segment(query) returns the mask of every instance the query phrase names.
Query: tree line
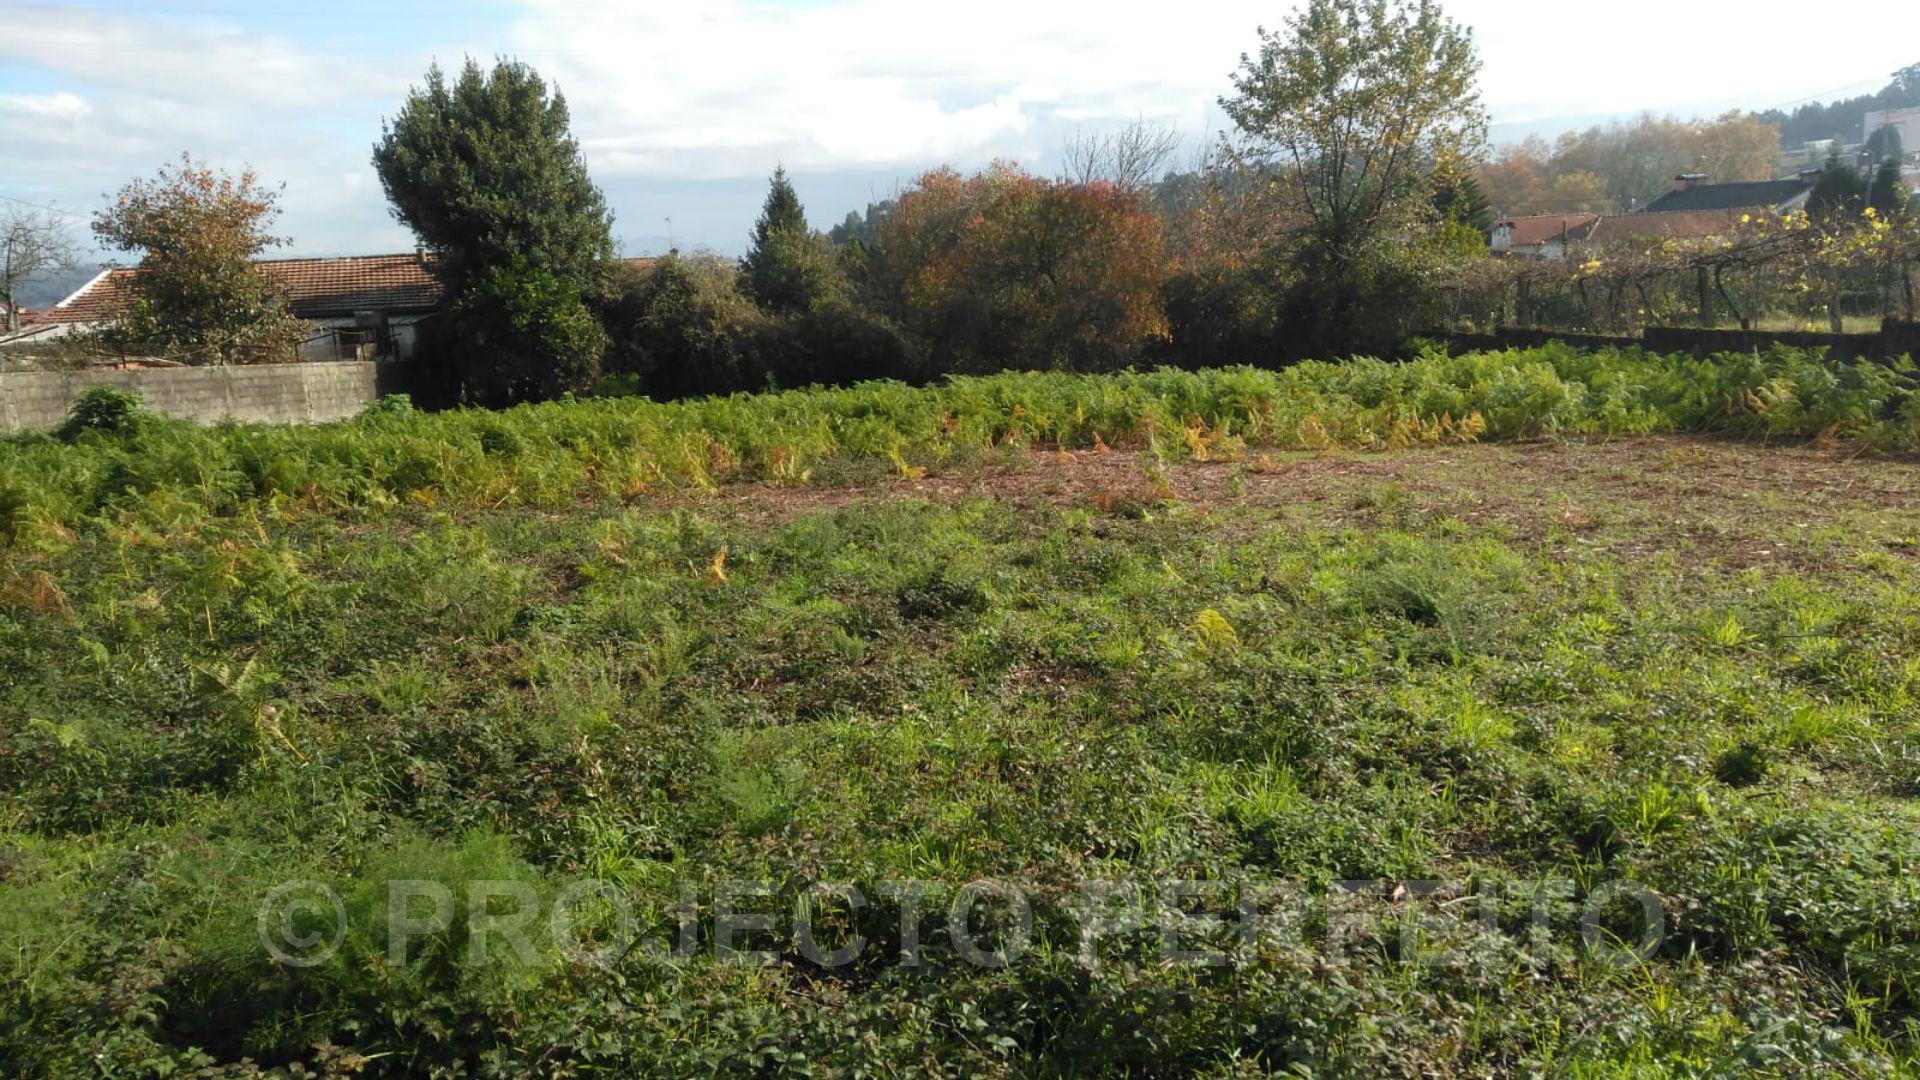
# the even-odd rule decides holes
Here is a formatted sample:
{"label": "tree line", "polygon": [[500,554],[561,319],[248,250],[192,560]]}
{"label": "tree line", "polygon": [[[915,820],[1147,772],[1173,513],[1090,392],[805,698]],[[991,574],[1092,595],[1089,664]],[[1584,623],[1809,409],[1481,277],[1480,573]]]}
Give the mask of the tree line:
{"label": "tree line", "polygon": [[[920,381],[1017,367],[1101,372],[1139,364],[1285,363],[1302,357],[1392,352],[1408,334],[1446,323],[1548,313],[1553,271],[1489,265],[1485,237],[1495,209],[1579,195],[1595,204],[1646,197],[1659,175],[1708,155],[1727,178],[1766,175],[1772,129],[1748,116],[1691,124],[1650,120],[1525,144],[1489,160],[1473,36],[1430,0],[1312,0],[1275,30],[1261,29],[1219,101],[1232,126],[1186,170],[1167,170],[1179,139],[1146,121],[1074,140],[1054,178],[1001,161],[971,174],[939,167],[824,232],[813,227],[785,171],[776,167],[744,259],[675,252],[637,267],[614,257],[613,218],[572,134],[565,97],[524,62],[432,69],[384,125],[371,157],[395,216],[432,255],[448,300],[423,331],[419,358],[452,400],[496,404],[623,389],[663,398],[885,377]],[[143,253],[136,305],[108,334],[116,343],[220,362],[285,348],[304,331],[252,258],[283,241],[271,233],[278,194],[249,173],[229,177],[188,159],[128,186],[93,226],[106,244]],[[1902,208],[1859,235],[1894,252],[1909,219]],[[1836,205],[1870,202],[1866,184],[1836,193]],[[1712,269],[1724,289],[1731,255]],[[1572,292],[1600,288],[1570,277]]]}
{"label": "tree line", "polygon": [[610,264],[610,219],[565,124],[565,100],[522,63],[468,64],[454,80],[435,69],[386,127],[373,159],[397,214],[440,259],[457,298],[434,332],[428,359],[456,377],[465,400],[518,401],[609,384],[663,397],[881,377],[921,380],[1014,367],[1106,371],[1144,362],[1278,361],[1339,351],[1391,348],[1422,316],[1420,297],[1437,298],[1438,269],[1483,256],[1484,239],[1462,214],[1485,211],[1469,176],[1486,138],[1471,35],[1429,2],[1316,0],[1276,31],[1262,31],[1221,102],[1234,127],[1179,192],[1153,182],[1178,141],[1149,123],[1075,140],[1060,177],[1042,177],[1001,161],[970,175],[946,167],[926,172],[891,199],[824,232],[812,228],[785,172],[776,169],[746,256],[737,263],[675,252],[637,270]]}

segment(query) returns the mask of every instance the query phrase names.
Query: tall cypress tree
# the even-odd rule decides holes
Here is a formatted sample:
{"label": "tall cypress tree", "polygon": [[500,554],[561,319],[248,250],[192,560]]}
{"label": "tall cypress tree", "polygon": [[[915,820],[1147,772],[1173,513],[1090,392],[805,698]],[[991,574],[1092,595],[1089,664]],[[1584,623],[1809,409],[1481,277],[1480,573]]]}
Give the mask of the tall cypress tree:
{"label": "tall cypress tree", "polygon": [[778,166],[771,178],[769,192],[763,204],[762,212],[755,225],[748,261],[751,265],[755,254],[765,250],[771,238],[783,231],[805,231],[807,226],[803,207],[782,166]]}
{"label": "tall cypress tree", "polygon": [[1902,176],[1901,166],[1897,160],[1888,160],[1881,165],[1872,182],[1867,198],[1868,204],[1879,214],[1890,218],[1897,217],[1906,212],[1910,198]]}
{"label": "tall cypress tree", "polygon": [[437,64],[429,69],[425,86],[411,91],[397,118],[383,124],[383,135],[372,156],[396,218],[442,259],[442,270],[464,279],[477,279],[520,258],[589,292],[612,254],[611,217],[601,193],[592,182],[570,129],[566,100],[527,65],[502,59],[488,73],[470,58],[451,86]]}
{"label": "tall cypress tree", "polygon": [[1856,168],[1836,158],[1830,158],[1810,193],[1806,207],[1809,215],[1817,219],[1857,214],[1867,195],[1867,184]]}
{"label": "tall cypress tree", "polygon": [[1890,161],[1899,162],[1904,158],[1904,148],[1900,129],[1890,125],[1883,125],[1870,134],[1863,148],[1863,155],[1870,166]]}
{"label": "tall cypress tree", "polygon": [[756,222],[749,251],[742,261],[741,288],[763,308],[782,315],[804,312],[835,291],[840,280],[829,242],[809,230],[801,204],[782,167],[774,172],[761,215]]}
{"label": "tall cypress tree", "polygon": [[570,132],[566,100],[527,65],[502,59],[488,72],[470,58],[451,86],[437,64],[428,71],[425,87],[412,90],[397,117],[385,124],[372,158],[397,218],[438,258],[438,270],[461,318],[440,324],[436,349],[464,397],[495,403],[547,396],[582,387],[591,379],[605,345],[587,303],[606,294],[612,250],[611,216]]}

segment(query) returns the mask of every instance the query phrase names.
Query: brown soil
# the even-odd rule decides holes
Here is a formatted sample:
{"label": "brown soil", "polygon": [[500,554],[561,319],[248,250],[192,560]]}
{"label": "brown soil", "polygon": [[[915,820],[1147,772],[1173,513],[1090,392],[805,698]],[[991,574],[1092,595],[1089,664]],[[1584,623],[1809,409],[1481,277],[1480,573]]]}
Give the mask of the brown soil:
{"label": "brown soil", "polygon": [[1285,517],[1318,526],[1367,525],[1404,510],[1502,528],[1519,542],[1572,535],[1624,555],[1690,551],[1733,567],[1816,558],[1810,538],[1840,530],[1910,555],[1920,540],[1920,464],[1909,458],[1868,458],[1808,445],[1779,446],[1691,437],[1646,437],[1587,444],[1551,442],[1434,447],[1387,453],[1277,454],[1236,462],[1158,464],[1141,452],[1034,451],[927,474],[847,486],[776,487],[762,484],[733,485],[683,504],[723,516],[771,521],[894,497],[949,502],[984,499],[1040,508],[1073,506],[1112,514],[1168,502],[1202,513]]}

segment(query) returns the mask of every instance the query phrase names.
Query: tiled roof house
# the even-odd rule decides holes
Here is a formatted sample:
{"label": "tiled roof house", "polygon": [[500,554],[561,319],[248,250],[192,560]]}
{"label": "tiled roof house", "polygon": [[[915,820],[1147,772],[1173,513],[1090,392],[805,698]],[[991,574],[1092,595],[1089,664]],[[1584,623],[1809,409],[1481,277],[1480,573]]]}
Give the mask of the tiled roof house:
{"label": "tiled roof house", "polygon": [[1749,210],[1763,208],[1782,214],[1804,207],[1819,174],[1816,170],[1787,179],[1713,184],[1703,174],[1684,174],[1675,178],[1674,188],[1647,204],[1640,212],[1648,214],[1705,211]]}
{"label": "tiled roof house", "polygon": [[[374,355],[403,359],[410,356],[416,339],[416,324],[438,311],[445,292],[433,268],[433,256],[417,252],[408,254],[259,260],[257,264],[286,288],[293,314],[314,324],[321,332],[302,346],[301,356],[314,359]],[[138,268],[117,268],[105,270],[54,307],[35,312],[33,321],[20,334],[48,337],[101,326],[126,310],[133,298]],[[651,259],[624,260],[631,265],[646,265]]]}
{"label": "tiled roof house", "polygon": [[[258,265],[287,289],[291,313],[314,324],[321,332],[302,346],[301,355],[308,358],[338,358],[371,354],[399,358],[410,356],[415,339],[415,325],[438,309],[444,290],[432,270],[432,257],[414,253],[397,255],[259,260]],[[35,313],[34,325],[22,329],[44,336],[58,336],[60,332],[97,328],[124,312],[133,300],[138,268],[106,269],[58,304]]]}
{"label": "tiled roof house", "polygon": [[1600,219],[1592,213],[1534,215],[1504,219],[1496,222],[1492,235],[1491,248],[1497,253],[1552,258],[1563,257],[1567,245],[1583,240]]}
{"label": "tiled roof house", "polygon": [[1595,225],[1587,239],[1595,243],[1602,243],[1638,240],[1695,239],[1727,235],[1739,225],[1742,217],[1764,212],[1760,206],[1717,210],[1648,212],[1604,218]]}

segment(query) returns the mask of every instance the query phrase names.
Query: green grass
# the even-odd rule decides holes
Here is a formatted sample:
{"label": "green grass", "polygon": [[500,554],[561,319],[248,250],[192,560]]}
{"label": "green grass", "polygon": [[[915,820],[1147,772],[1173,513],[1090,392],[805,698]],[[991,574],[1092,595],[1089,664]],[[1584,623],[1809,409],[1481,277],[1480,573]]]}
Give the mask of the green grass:
{"label": "green grass", "polygon": [[[1017,374],[921,391],[885,386],[663,406],[616,400],[442,416],[387,415],[316,429],[144,427],[137,433],[11,443],[0,467],[16,495],[0,575],[0,1075],[238,1076],[298,1066],[320,1075],[1473,1075],[1916,1075],[1920,1056],[1920,489],[1908,463],[1673,436],[1476,446],[1432,423],[1481,415],[1485,438],[1688,430],[1842,434],[1889,448],[1913,443],[1901,373],[1831,371],[1790,354],[1702,363],[1548,350],[1449,361],[1093,378]],[[464,899],[472,881],[511,883],[544,906],[581,878],[610,883],[661,941],[691,888],[700,948],[669,963],[640,948],[608,967],[576,962],[536,924],[529,956],[509,956]],[[1151,931],[1115,932],[1082,954],[1082,882],[1213,882],[1215,914],[1279,882],[1267,930],[1223,970],[1167,965]],[[941,914],[924,920],[921,964],[902,964],[895,878],[963,885],[986,877],[1019,884],[1034,908],[1030,949],[1003,969],[965,963]],[[325,884],[349,918],[340,950],[314,968],[276,964],[258,939],[261,900],[298,880]],[[1668,928],[1650,960],[1622,965],[1581,945],[1581,912],[1613,880],[1653,890]],[[717,882],[766,881],[747,909],[781,913],[767,968],[716,962],[711,939]],[[444,882],[462,902],[401,964],[388,958],[389,881]],[[851,966],[814,964],[787,918],[811,882],[854,882],[870,904],[819,903],[821,948],[869,939]],[[1351,879],[1440,880],[1463,894],[1368,904],[1330,940],[1328,887]],[[1095,443],[1132,449],[1064,455],[1022,447]],[[1409,910],[1426,919],[1424,953],[1400,935]],[[1629,938],[1637,927],[1616,902],[1601,925]]]}

